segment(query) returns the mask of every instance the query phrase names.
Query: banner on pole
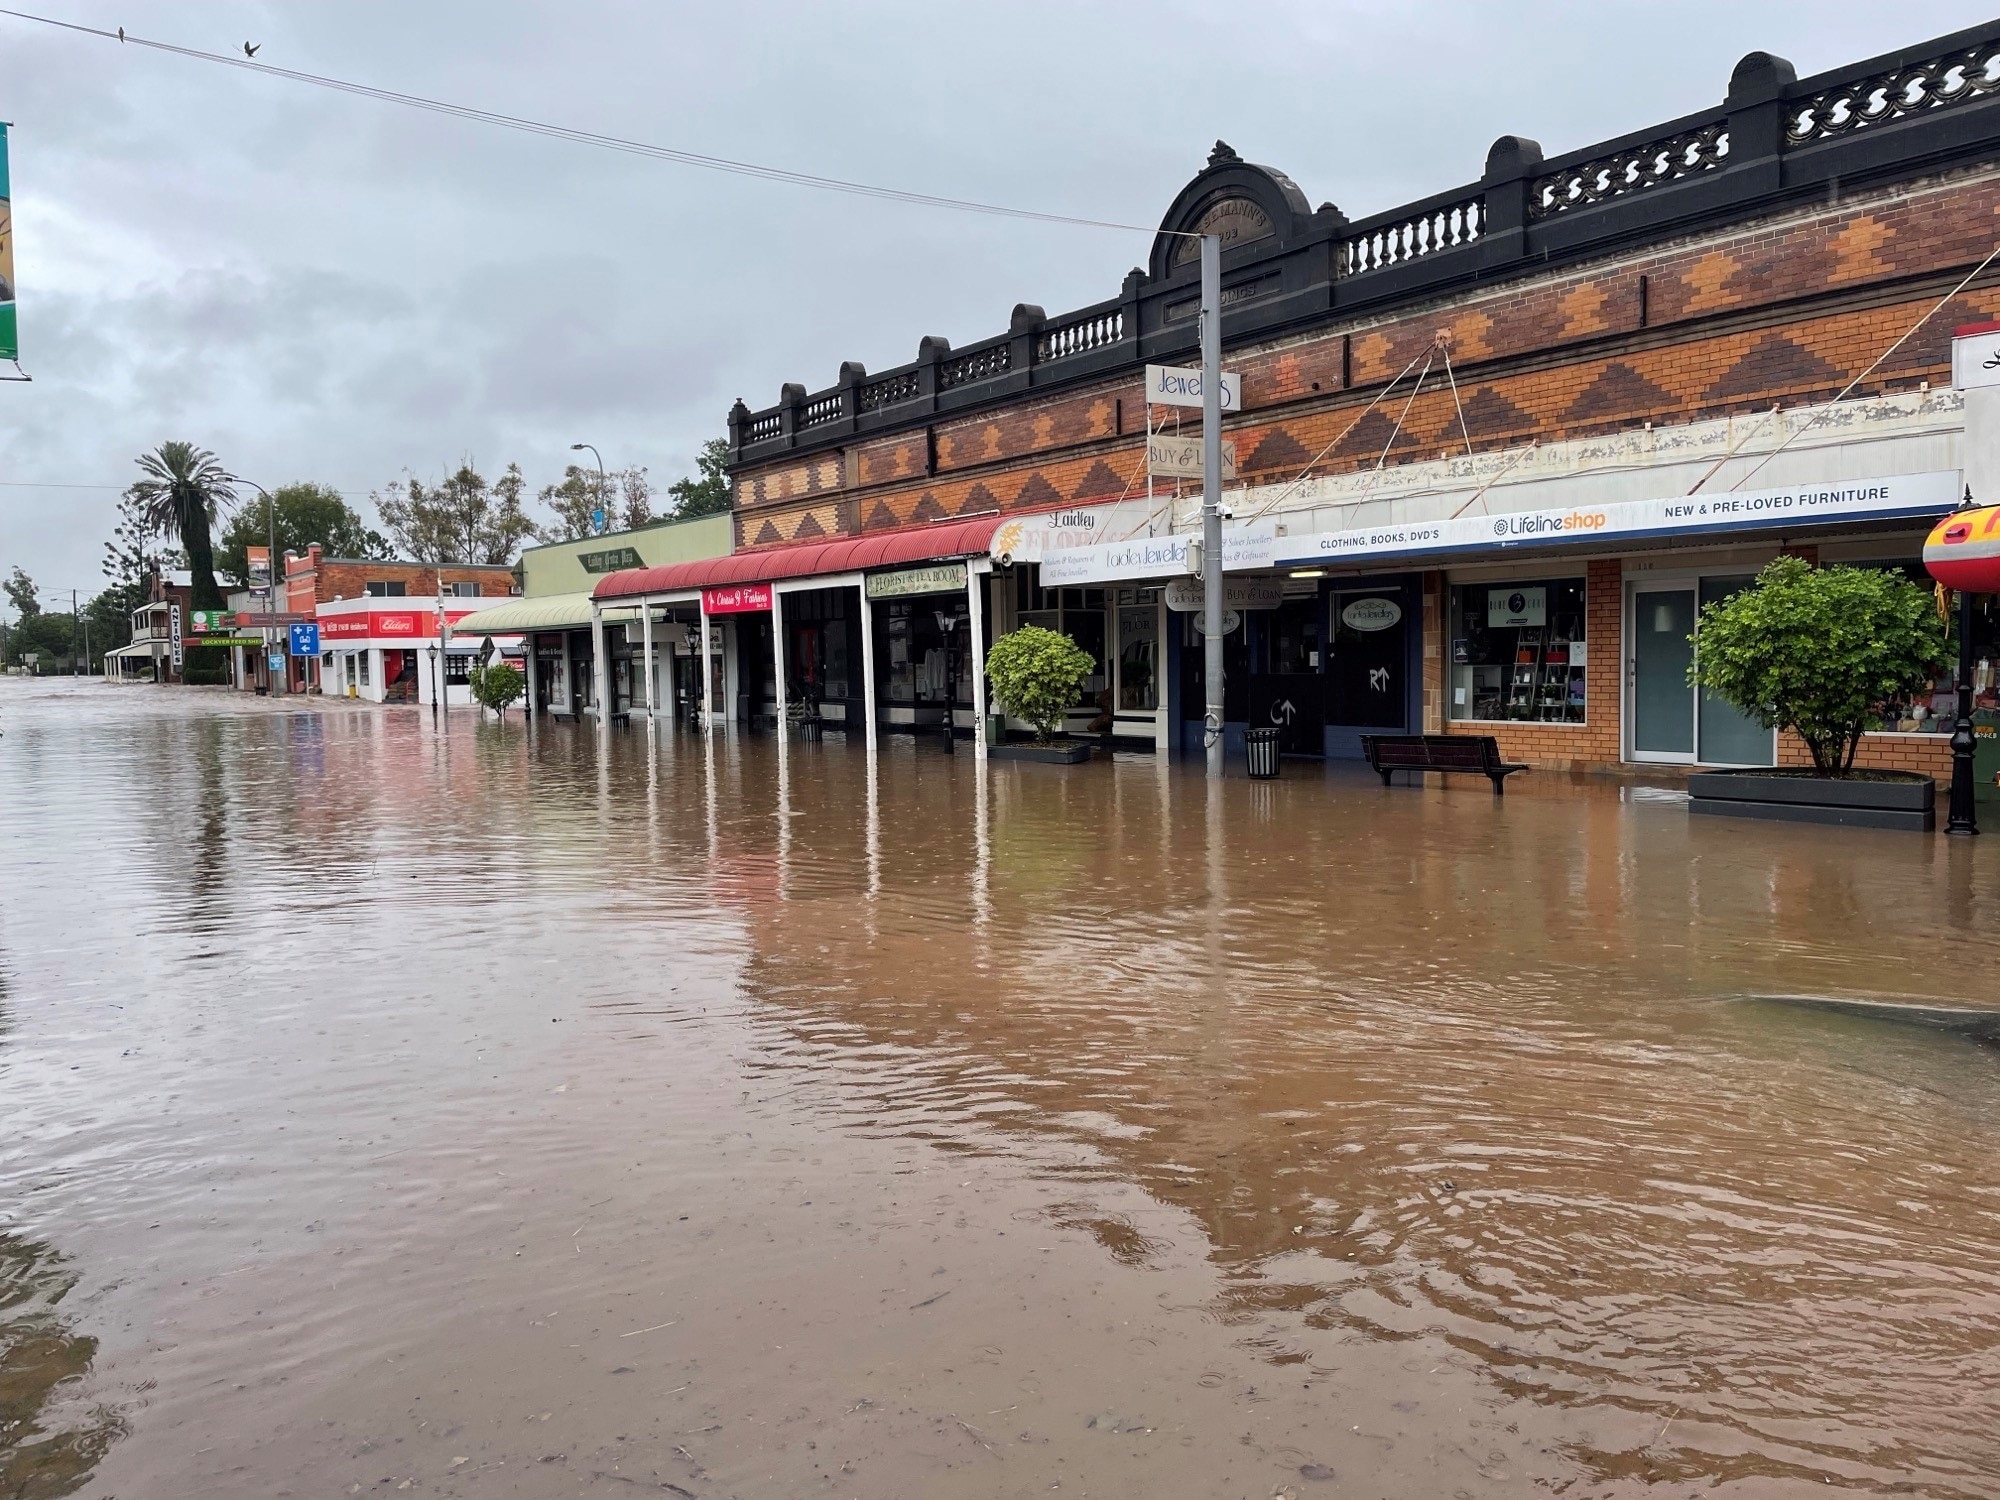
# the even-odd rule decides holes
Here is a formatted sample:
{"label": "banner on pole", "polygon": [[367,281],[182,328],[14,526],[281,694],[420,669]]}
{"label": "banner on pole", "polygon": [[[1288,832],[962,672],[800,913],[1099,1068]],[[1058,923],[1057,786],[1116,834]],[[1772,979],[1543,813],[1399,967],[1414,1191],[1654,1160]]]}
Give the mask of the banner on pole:
{"label": "banner on pole", "polygon": [[14,286],[13,242],[14,238],[9,180],[7,126],[0,122],[0,360],[16,361],[19,354]]}

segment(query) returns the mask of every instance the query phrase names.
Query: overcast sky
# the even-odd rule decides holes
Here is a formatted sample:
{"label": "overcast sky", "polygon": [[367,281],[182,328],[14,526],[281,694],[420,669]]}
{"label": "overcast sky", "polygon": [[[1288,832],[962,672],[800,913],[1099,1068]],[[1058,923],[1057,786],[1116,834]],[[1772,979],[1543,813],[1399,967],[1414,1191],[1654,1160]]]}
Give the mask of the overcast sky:
{"label": "overcast sky", "polygon": [[[0,118],[9,119],[22,363],[33,384],[0,384],[0,575],[19,562],[52,594],[101,587],[100,553],[135,455],[170,437],[196,441],[262,484],[313,479],[365,498],[407,470],[432,478],[467,454],[490,474],[517,459],[536,487],[558,476],[573,441],[595,442],[609,467],[644,463],[661,486],[685,472],[736,396],[763,407],[789,379],[824,388],[845,358],[879,369],[910,360],[926,332],[964,343],[1001,331],[1017,300],[1059,311],[1112,295],[1148,237],[910,208],[734,177],[526,136],[0,17]],[[1527,134],[1555,154],[1720,102],[1734,60],[1755,48],[1789,57],[1803,76],[1983,20],[1986,5],[1939,0],[1920,6],[1709,0],[1656,4],[1079,3],[664,4],[637,0],[155,4],[12,0],[22,9],[216,51],[256,41],[264,62],[689,150],[1038,209],[1153,225],[1218,137],[1356,217],[1475,179],[1496,135]]]}

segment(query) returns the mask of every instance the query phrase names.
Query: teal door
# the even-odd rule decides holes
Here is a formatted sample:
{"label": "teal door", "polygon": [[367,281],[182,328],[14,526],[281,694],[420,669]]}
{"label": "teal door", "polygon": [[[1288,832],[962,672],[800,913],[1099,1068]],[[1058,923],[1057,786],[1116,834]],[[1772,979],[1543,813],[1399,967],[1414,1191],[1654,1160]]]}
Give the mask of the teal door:
{"label": "teal door", "polygon": [[1695,698],[1687,674],[1693,658],[1697,594],[1693,586],[1639,589],[1633,594],[1632,711],[1631,752],[1635,760],[1690,762],[1695,756]]}
{"label": "teal door", "polygon": [[[1698,760],[1704,765],[1769,766],[1775,764],[1775,734],[1703,688],[1698,697]],[[1754,575],[1702,578],[1698,592],[1703,607],[1729,597],[1754,583]]]}

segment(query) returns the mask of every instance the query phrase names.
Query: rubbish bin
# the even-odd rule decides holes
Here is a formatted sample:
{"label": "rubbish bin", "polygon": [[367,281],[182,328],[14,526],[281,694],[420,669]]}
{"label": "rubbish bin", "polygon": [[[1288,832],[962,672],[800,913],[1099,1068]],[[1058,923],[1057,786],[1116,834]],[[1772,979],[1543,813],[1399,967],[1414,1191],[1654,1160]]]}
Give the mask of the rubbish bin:
{"label": "rubbish bin", "polygon": [[1279,772],[1278,744],[1280,731],[1274,728],[1252,728],[1246,731],[1246,756],[1249,776],[1254,779],[1277,779]]}

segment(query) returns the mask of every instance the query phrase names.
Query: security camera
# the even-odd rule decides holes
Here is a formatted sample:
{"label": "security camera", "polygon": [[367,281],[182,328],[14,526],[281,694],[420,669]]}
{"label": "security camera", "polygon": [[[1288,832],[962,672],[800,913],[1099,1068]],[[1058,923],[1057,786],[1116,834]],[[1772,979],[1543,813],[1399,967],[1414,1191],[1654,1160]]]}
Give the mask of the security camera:
{"label": "security camera", "polygon": [[1228,505],[1222,505],[1218,507],[1219,517],[1224,520],[1234,520],[1234,508]]}

